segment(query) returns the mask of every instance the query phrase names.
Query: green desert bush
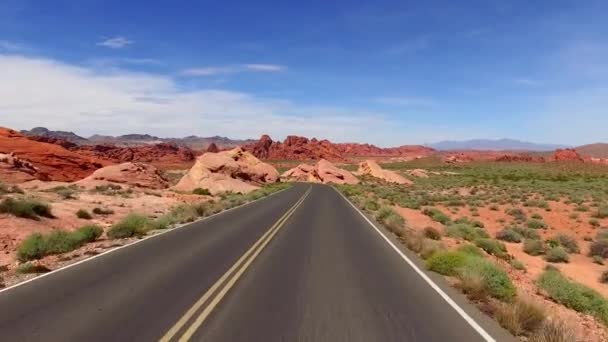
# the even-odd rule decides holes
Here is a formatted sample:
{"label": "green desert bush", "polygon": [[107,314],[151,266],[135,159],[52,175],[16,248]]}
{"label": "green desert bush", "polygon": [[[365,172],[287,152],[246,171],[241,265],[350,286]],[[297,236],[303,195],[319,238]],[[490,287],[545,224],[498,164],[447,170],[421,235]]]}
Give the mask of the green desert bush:
{"label": "green desert bush", "polygon": [[208,189],[198,188],[195,189],[191,192],[196,195],[207,195],[207,196],[211,195],[211,194]]}
{"label": "green desert bush", "polygon": [[527,223],[527,227],[531,229],[546,229],[547,227],[547,226],[542,220],[534,219],[530,219]]}
{"label": "green desert bush", "polygon": [[520,234],[523,238],[527,239],[531,239],[538,240],[541,238],[539,233],[536,230],[524,227],[514,226],[508,229],[511,229],[515,231]]}
{"label": "green desert bush", "polygon": [[93,214],[100,215],[110,215],[114,214],[114,211],[110,209],[106,208],[101,208],[97,207],[92,210]]}
{"label": "green desert bush", "polygon": [[467,259],[464,266],[458,270],[459,278],[462,279],[465,277],[481,277],[486,290],[490,296],[505,302],[511,302],[516,296],[516,289],[505,271],[498,265],[486,259],[472,257],[476,259]]}
{"label": "green desert bush", "polygon": [[594,217],[602,219],[604,218],[608,218],[608,206],[607,204],[603,204],[599,206],[598,206],[597,210],[594,214]]}
{"label": "green desert bush", "polygon": [[593,227],[595,228],[600,227],[601,224],[598,219],[592,218],[589,220],[589,224]]}
{"label": "green desert bush", "polygon": [[604,265],[604,258],[598,255],[596,255],[592,257],[593,264],[594,263],[601,265]]}
{"label": "green desert bush", "polygon": [[457,251],[445,251],[436,253],[429,258],[426,262],[426,267],[430,270],[437,273],[444,275],[453,276],[457,275],[458,270],[464,267],[468,260],[474,257],[473,255]]}
{"label": "green desert bush", "polygon": [[546,313],[543,307],[537,304],[527,300],[518,299],[513,303],[503,304],[498,307],[495,313],[496,319],[501,326],[510,332],[515,336],[529,336],[539,330],[546,318]]}
{"label": "green desert bush", "polygon": [[526,269],[525,265],[520,261],[516,259],[511,259],[509,263],[515,269],[525,271]]}
{"label": "green desert bush", "polygon": [[572,254],[576,254],[580,253],[580,248],[575,238],[572,237],[568,235],[563,234],[559,234],[555,238],[559,243],[559,245],[565,248],[567,252]]}
{"label": "green desert bush", "polygon": [[549,262],[558,263],[567,263],[569,262],[569,258],[568,253],[565,248],[561,247],[562,246],[559,246],[551,248],[550,249],[546,251],[545,260]]}
{"label": "green desert bush", "polygon": [[589,255],[593,257],[594,256],[598,256],[602,258],[608,258],[608,240],[601,239],[603,240],[598,240],[593,242],[590,244],[590,248]]}
{"label": "green desert bush", "polygon": [[424,239],[421,239],[421,247],[419,253],[422,258],[426,260],[436,253],[442,251],[446,250],[446,247],[439,241],[426,238],[422,238]]}
{"label": "green desert bush", "polygon": [[523,238],[521,234],[513,229],[505,228],[498,232],[497,231],[496,238],[503,241],[518,243],[521,242]]}
{"label": "green desert bush", "polygon": [[604,284],[608,283],[608,271],[603,271],[600,277],[599,282],[603,284]]}
{"label": "green desert bush", "polygon": [[432,207],[428,207],[428,208],[423,209],[423,214],[427,215],[428,216],[435,221],[439,222],[445,225],[451,222],[450,218],[440,210],[436,208]]}
{"label": "green desert bush", "polygon": [[76,213],[76,216],[81,219],[84,219],[89,220],[93,218],[92,216],[87,210],[83,209],[79,209]]}
{"label": "green desert bush", "polygon": [[477,228],[465,223],[458,224],[454,224],[450,225],[445,228],[447,235],[451,237],[464,239],[468,241],[473,241],[479,238],[488,238],[489,236],[485,230],[481,228]]}
{"label": "green desert bush", "polygon": [[127,238],[136,235],[144,235],[149,228],[150,224],[150,219],[146,216],[134,213],[131,213],[116,224],[112,226],[108,232],[107,231],[107,236],[111,239]]}
{"label": "green desert bush", "polygon": [[438,230],[434,228],[429,226],[430,227],[425,227],[423,231],[425,237],[432,240],[441,240],[441,234]]}
{"label": "green desert bush", "polygon": [[482,249],[488,253],[488,254],[493,255],[500,258],[505,258],[507,255],[507,250],[505,245],[499,241],[494,239],[488,238],[482,238],[475,240],[476,246]]}
{"label": "green desert bush", "polygon": [[26,199],[21,199],[5,198],[0,204],[0,213],[6,213],[17,217],[37,220],[41,217],[54,218],[51,212],[50,206],[47,204],[36,200]]}
{"label": "green desert bush", "polygon": [[403,236],[405,233],[406,223],[404,219],[395,211],[389,207],[383,207],[377,212],[376,219],[388,230],[398,236]]}
{"label": "green desert bush", "polygon": [[31,262],[27,262],[22,264],[21,264],[16,268],[16,272],[22,274],[32,274],[45,273],[51,271],[46,266],[32,263]]}
{"label": "green desert bush", "polygon": [[471,244],[464,244],[457,249],[457,251],[475,256],[483,257],[485,255],[483,250],[476,246]]}
{"label": "green desert bush", "polygon": [[567,307],[577,311],[593,315],[605,324],[608,324],[608,300],[596,291],[576,282],[569,280],[558,271],[554,270],[545,270],[538,279],[538,286],[542,289],[555,301]]}
{"label": "green desert bush", "polygon": [[31,234],[17,247],[17,257],[19,261],[25,261],[39,259],[47,255],[66,253],[76,249],[80,247],[86,243],[94,241],[102,235],[103,231],[101,227],[94,225],[88,225],[71,232],[61,230],[57,230],[45,235],[38,233]]}
{"label": "green desert bush", "polygon": [[525,239],[523,243],[523,251],[528,254],[534,256],[536,256],[541,255],[545,253],[545,247],[542,241],[533,239]]}

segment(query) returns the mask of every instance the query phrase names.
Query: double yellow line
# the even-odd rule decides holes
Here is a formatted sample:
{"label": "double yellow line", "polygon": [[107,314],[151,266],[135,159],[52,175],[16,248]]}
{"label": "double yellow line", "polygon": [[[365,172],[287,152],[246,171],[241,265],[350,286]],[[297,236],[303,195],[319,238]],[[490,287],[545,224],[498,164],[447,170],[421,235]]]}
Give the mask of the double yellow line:
{"label": "double yellow line", "polygon": [[304,201],[312,190],[312,186],[306,192],[259,240],[219,279],[176,323],[160,340],[160,342],[169,342],[175,339],[177,334],[188,324],[207,302],[208,304],[200,313],[176,341],[182,342],[189,341],[190,339],[226,294],[234,285],[250,265],[277,233],[296,210]]}

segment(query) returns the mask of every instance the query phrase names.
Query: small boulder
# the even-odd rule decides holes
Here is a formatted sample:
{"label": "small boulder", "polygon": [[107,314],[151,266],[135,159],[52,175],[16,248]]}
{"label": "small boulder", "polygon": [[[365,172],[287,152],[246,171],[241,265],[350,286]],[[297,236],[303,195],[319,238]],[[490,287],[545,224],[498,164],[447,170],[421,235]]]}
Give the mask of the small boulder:
{"label": "small boulder", "polygon": [[163,189],[168,187],[168,181],[156,167],[148,164],[127,162],[121,164],[108,166],[97,170],[91,175],[81,181],[75,183],[87,187],[87,184],[94,184],[100,181],[123,184],[144,188],[157,189]]}
{"label": "small boulder", "polygon": [[412,184],[412,181],[407,179],[396,172],[382,169],[375,161],[371,160],[367,160],[360,163],[359,168],[357,172],[358,175],[368,175],[391,183],[402,184]]}

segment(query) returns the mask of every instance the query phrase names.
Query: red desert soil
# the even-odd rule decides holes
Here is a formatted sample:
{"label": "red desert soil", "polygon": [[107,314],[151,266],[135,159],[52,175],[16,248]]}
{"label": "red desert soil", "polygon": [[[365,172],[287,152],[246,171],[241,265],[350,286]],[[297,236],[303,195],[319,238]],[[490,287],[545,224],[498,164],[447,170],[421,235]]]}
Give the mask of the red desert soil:
{"label": "red desert soil", "polygon": [[304,137],[294,136],[289,136],[282,142],[274,141],[267,135],[263,135],[257,143],[243,146],[245,150],[249,151],[257,157],[261,159],[282,160],[317,160],[324,159],[334,161],[343,161],[350,157],[368,156],[371,157],[384,157],[413,156],[418,157],[427,156],[435,152],[433,149],[422,146],[404,146],[392,148],[382,148],[367,144],[345,143],[333,143],[328,140],[309,139]]}
{"label": "red desert soil", "polygon": [[[11,129],[0,127],[0,153],[10,154],[29,162],[38,170],[40,179],[44,179],[62,181],[72,181],[84,178],[92,173],[97,169],[109,163],[96,158],[82,155],[68,150],[61,146],[43,142],[34,141]],[[16,180],[6,179],[1,180],[5,182],[13,182]],[[44,178],[42,174],[49,176]]]}

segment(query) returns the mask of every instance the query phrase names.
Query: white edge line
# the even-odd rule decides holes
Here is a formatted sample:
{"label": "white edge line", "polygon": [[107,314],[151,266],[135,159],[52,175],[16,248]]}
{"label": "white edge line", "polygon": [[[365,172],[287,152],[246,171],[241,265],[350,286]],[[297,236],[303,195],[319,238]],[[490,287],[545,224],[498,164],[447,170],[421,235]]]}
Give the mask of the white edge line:
{"label": "white edge line", "polygon": [[29,283],[43,278],[50,275],[92,260],[127,247],[129,247],[139,243],[177,230],[200,222],[225,213],[254,203],[271,197],[272,196],[292,188],[290,187],[273,193],[269,195],[250,202],[245,203],[202,218],[192,222],[180,225],[170,229],[162,230],[157,233],[118,247],[109,250],[62,267],[39,275],[35,277],[18,283],[2,289],[0,289],[0,294],[2,293]]}
{"label": "white edge line", "polygon": [[421,276],[428,284],[432,288],[478,333],[488,342],[496,342],[496,340],[487,332],[471,317],[452,299],[434,282],[401,251],[391,240],[387,238],[385,234],[366,216],[347,198],[339,191],[335,187],[331,187],[336,191],[361,215],[390,246],[415,270],[417,274]]}

